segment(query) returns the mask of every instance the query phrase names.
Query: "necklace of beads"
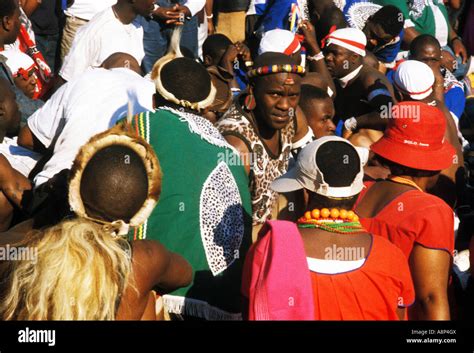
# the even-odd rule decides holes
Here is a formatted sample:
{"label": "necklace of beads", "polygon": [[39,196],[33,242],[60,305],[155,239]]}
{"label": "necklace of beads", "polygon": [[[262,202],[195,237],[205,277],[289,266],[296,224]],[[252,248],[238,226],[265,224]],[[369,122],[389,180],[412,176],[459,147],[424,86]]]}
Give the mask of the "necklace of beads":
{"label": "necklace of beads", "polygon": [[359,221],[359,217],[351,210],[340,209],[334,208],[330,210],[327,208],[315,209],[305,212],[304,216],[297,221],[299,228],[316,228],[334,233],[345,234],[354,234],[366,232]]}

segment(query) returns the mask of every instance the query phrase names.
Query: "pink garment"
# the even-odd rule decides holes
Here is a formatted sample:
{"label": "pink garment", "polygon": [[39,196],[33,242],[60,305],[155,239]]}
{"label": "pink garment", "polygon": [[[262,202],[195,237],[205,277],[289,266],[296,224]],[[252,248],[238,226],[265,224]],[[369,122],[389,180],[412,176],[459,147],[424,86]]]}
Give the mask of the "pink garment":
{"label": "pink garment", "polygon": [[247,255],[244,267],[242,285],[242,294],[249,299],[249,320],[314,320],[314,303],[311,278],[307,263],[303,242],[296,224],[286,221],[268,221],[259,232],[259,240],[252,246]]}

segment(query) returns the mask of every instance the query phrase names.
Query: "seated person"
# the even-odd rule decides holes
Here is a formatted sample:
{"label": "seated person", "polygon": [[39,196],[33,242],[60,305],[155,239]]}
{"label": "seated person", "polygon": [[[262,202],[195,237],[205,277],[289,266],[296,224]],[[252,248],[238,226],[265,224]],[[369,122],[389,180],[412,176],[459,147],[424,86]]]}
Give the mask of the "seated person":
{"label": "seated person", "polygon": [[41,90],[38,84],[36,68],[34,61],[30,56],[19,51],[9,50],[4,52],[1,54],[7,58],[6,64],[10,70],[16,86],[29,98],[34,99],[38,99],[41,94]]}
{"label": "seated person", "polygon": [[15,95],[10,84],[6,79],[0,78],[0,231],[4,231],[8,229],[14,220],[15,212],[23,210],[24,206],[23,196],[31,189],[31,184],[27,176],[41,156],[36,153],[18,146],[16,134],[17,134],[20,126],[20,113],[15,99]]}
{"label": "seated person", "polygon": [[95,137],[80,150],[70,175],[69,202],[77,217],[38,231],[31,231],[16,241],[16,247],[28,247],[38,249],[33,261],[6,261],[1,264],[0,272],[2,277],[0,315],[2,320],[150,320],[156,319],[154,290],[165,292],[188,284],[191,280],[191,266],[181,256],[171,252],[158,242],[149,240],[129,242],[122,237],[126,231],[128,224],[136,226],[145,221],[158,200],[161,186],[161,173],[156,155],[145,141],[118,129]]}

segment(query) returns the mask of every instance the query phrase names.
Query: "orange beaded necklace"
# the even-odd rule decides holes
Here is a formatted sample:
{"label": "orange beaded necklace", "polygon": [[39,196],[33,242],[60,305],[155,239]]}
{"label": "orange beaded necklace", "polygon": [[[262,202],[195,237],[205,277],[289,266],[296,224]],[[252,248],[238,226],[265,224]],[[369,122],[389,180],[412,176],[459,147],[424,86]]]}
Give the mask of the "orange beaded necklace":
{"label": "orange beaded necklace", "polygon": [[299,219],[297,223],[300,228],[318,228],[330,232],[344,234],[353,233],[363,233],[365,231],[359,221],[359,217],[351,210],[340,209],[334,208],[330,210],[327,208],[320,209],[315,209],[305,212],[304,216]]}

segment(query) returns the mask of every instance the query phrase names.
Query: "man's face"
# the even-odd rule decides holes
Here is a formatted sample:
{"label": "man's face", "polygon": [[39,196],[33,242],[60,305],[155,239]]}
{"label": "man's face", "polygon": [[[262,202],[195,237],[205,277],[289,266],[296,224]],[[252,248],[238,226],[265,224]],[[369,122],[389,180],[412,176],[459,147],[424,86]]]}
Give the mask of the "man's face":
{"label": "man's face", "polygon": [[153,11],[155,2],[154,0],[136,0],[134,4],[134,8],[135,12],[144,17],[149,17]]}
{"label": "man's face", "polygon": [[417,60],[423,62],[429,66],[435,72],[440,71],[441,67],[441,51],[438,47],[431,45],[426,45],[419,50],[411,59]]}
{"label": "man's face", "polygon": [[0,89],[1,93],[0,98],[0,120],[5,127],[6,133],[9,135],[14,135],[18,132],[20,125],[21,115],[16,101],[16,97],[14,92],[7,82],[2,82],[0,85]]}
{"label": "man's face", "polygon": [[363,31],[367,38],[367,42],[366,49],[370,51],[377,47],[380,47],[389,43],[396,37],[392,36],[385,33],[381,26],[373,23],[369,20],[363,29]]}
{"label": "man's face", "polygon": [[306,117],[309,125],[313,131],[316,138],[334,135],[336,128],[333,122],[335,111],[334,105],[331,99],[327,98],[328,99],[319,99],[311,101],[311,106],[309,111],[305,111]]}
{"label": "man's face", "polygon": [[19,34],[20,26],[20,11],[18,1],[15,1],[16,7],[12,15],[4,17],[2,20],[2,25],[5,31],[4,44],[11,44],[15,42]]}
{"label": "man's face", "polygon": [[18,74],[14,76],[14,82],[17,87],[29,98],[33,98],[34,95],[36,90],[37,84],[37,77],[34,69],[30,69],[29,71],[23,70],[23,72]]}
{"label": "man's face", "polygon": [[333,78],[341,78],[353,71],[355,65],[352,59],[353,53],[350,51],[342,47],[335,44],[331,44],[324,49],[325,62],[330,73]]}
{"label": "man's face", "polygon": [[266,125],[276,130],[279,130],[287,126],[293,114],[295,114],[300,95],[301,79],[299,75],[291,73],[278,73],[258,78],[253,91],[256,101],[256,110],[259,117],[265,121]]}

